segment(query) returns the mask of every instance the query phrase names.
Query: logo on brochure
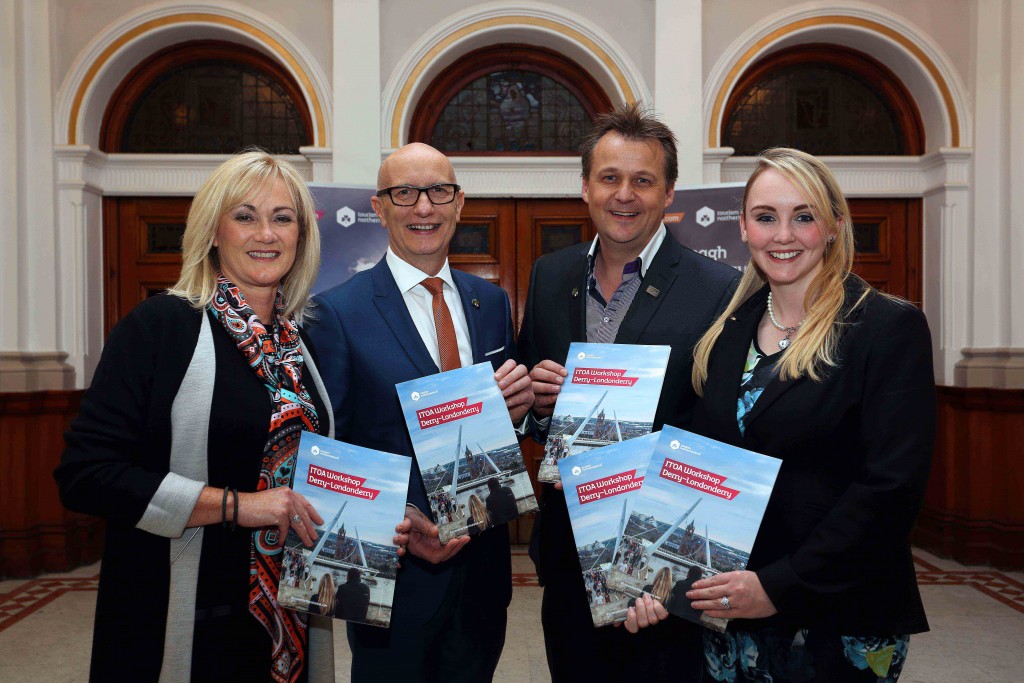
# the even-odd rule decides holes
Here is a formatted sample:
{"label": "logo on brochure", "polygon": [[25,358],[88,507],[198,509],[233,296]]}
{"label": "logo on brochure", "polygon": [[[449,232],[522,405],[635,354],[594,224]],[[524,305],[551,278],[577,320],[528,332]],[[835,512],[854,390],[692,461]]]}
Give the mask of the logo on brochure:
{"label": "logo on brochure", "polygon": [[317,445],[313,445],[310,450],[311,454],[315,456],[320,455],[320,449]]}
{"label": "logo on brochure", "polygon": [[421,398],[421,394],[418,392],[412,392],[411,396],[412,400],[417,401]]}
{"label": "logo on brochure", "polygon": [[675,450],[679,449],[681,445],[679,441],[677,440],[672,440],[670,444],[671,449]]}
{"label": "logo on brochure", "polygon": [[580,352],[577,354],[577,358],[580,360],[582,360],[586,358],[586,354],[584,352]]}
{"label": "logo on brochure", "polygon": [[578,476],[582,473],[582,469],[578,466],[574,466],[571,471],[574,476]]}

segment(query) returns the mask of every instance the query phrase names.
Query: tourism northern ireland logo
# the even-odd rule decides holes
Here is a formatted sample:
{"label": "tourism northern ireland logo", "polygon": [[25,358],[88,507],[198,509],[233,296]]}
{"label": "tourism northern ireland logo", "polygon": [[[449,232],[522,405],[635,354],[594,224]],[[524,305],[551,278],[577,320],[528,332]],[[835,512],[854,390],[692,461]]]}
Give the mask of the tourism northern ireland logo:
{"label": "tourism northern ireland logo", "polygon": [[704,227],[707,227],[714,223],[716,218],[714,210],[707,206],[704,206],[697,211],[695,215],[695,219],[698,224]]}
{"label": "tourism northern ireland logo", "polygon": [[337,210],[336,219],[337,223],[343,227],[348,228],[356,222],[356,214],[350,207],[345,206]]}

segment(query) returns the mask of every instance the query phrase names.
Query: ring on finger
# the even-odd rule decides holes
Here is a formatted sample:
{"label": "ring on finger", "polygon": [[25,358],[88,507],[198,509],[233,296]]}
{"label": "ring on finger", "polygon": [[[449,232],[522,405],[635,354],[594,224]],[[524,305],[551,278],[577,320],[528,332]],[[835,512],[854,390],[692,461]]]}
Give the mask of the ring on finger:
{"label": "ring on finger", "polygon": [[731,605],[728,596],[722,596],[719,601],[720,604],[724,610],[731,610]]}
{"label": "ring on finger", "polygon": [[300,515],[297,513],[291,517],[291,521],[295,523],[301,523],[302,519]]}

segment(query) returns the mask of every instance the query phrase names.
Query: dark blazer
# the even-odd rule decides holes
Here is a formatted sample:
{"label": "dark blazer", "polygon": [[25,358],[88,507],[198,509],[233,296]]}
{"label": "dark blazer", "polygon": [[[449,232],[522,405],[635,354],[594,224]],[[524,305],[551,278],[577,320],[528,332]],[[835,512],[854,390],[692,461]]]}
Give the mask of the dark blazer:
{"label": "dark blazer", "polygon": [[[169,469],[172,436],[171,409],[196,348],[203,314],[178,297],[162,294],[139,303],[111,332],[79,412],[65,436],[67,447],[54,474],[63,505],[71,509],[106,519],[104,551],[95,620],[90,679],[97,682],[123,679],[128,671],[134,681],[158,681],[163,656],[170,578],[170,539],[135,528]],[[208,484],[217,487],[231,486],[243,492],[255,491],[273,405],[268,393],[220,323],[210,318],[216,364],[207,448]],[[249,560],[252,530],[240,526],[232,530],[209,524],[204,528],[198,590],[247,614],[249,595]],[[321,434],[327,435],[329,422],[315,384],[307,379],[303,382],[319,409]],[[316,352],[304,335],[309,353]]]}
{"label": "dark blazer", "polygon": [[[771,619],[804,627],[821,627],[848,635],[885,635],[921,632],[928,629],[916,582],[908,537],[924,493],[930,466],[936,415],[930,334],[923,314],[911,304],[892,300],[872,290],[862,304],[850,310],[868,285],[853,275],[847,282],[843,329],[836,356],[838,367],[827,369],[822,382],[772,380],[757,400],[747,420],[745,436],[740,435],[736,416],[739,381],[749,347],[766,306],[767,286],[755,294],[728,319],[711,355],[703,401],[699,405],[693,429],[709,437],[782,459],[782,465],[747,567],[755,572],[780,614]],[[738,628],[756,628],[770,620],[735,621]]]}
{"label": "dark blazer", "polygon": [[[335,412],[336,438],[345,442],[412,457],[415,453],[403,417],[395,384],[440,372],[418,333],[385,258],[372,268],[314,298],[316,322],[308,330],[319,351],[319,368]],[[499,526],[475,539],[451,560],[435,566],[410,555],[403,558],[396,585],[392,622],[423,624],[438,608],[455,568],[465,563],[467,587],[482,605],[506,608],[511,598],[511,565],[507,528]],[[491,361],[495,370],[516,353],[509,300],[503,290],[479,278],[453,269],[452,273],[467,320],[474,362]],[[407,500],[430,517],[430,510],[418,466],[413,463]]]}
{"label": "dark blazer", "polygon": [[[684,428],[689,425],[693,406],[697,399],[691,385],[692,349],[719,310],[724,307],[738,274],[735,269],[702,256],[682,246],[669,234],[649,266],[640,289],[621,324],[615,342],[623,344],[668,345],[672,347],[654,425],[656,430],[666,423]],[[564,365],[571,341],[586,341],[586,284],[590,243],[567,248],[538,259],[533,268],[525,313],[519,339],[519,361],[530,368],[546,358]],[[535,524],[530,550],[542,584],[560,570],[579,574],[579,564],[563,493],[545,484],[540,514]]]}

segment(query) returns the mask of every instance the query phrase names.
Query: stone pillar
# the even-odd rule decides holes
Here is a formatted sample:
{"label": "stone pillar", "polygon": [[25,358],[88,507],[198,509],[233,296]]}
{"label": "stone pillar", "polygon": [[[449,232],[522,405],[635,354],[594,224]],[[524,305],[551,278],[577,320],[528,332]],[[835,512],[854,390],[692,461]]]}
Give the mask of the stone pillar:
{"label": "stone pillar", "polygon": [[62,273],[59,267],[60,254],[66,247],[59,238],[54,207],[53,138],[53,97],[49,3],[30,0],[16,0],[0,5],[0,60],[10,68],[0,69],[0,110],[7,129],[0,147],[0,162],[8,179],[0,193],[11,213],[2,228],[5,247],[2,262],[0,313],[0,391],[26,391],[70,388],[74,381],[73,369],[65,362],[66,354],[60,340],[63,332],[60,323]]}
{"label": "stone pillar", "polygon": [[1010,227],[1024,209],[1023,138],[1019,124],[1024,113],[1024,49],[1014,37],[1024,26],[1024,0],[981,0],[977,5],[975,72],[975,123],[972,228],[965,252],[970,283],[966,314],[967,333],[961,359],[956,364],[955,379],[956,385],[973,387],[1024,388],[1024,296],[1020,279],[1014,277],[1024,259],[1024,238]]}
{"label": "stone pillar", "polygon": [[379,0],[333,0],[333,11],[333,139],[330,143],[333,149],[333,181],[339,183],[374,185],[381,158],[381,130],[380,17]]}
{"label": "stone pillar", "polygon": [[655,62],[654,105],[661,118],[674,132],[678,138],[679,185],[696,185],[704,182],[703,97],[702,48],[702,0],[656,0],[655,23]]}

